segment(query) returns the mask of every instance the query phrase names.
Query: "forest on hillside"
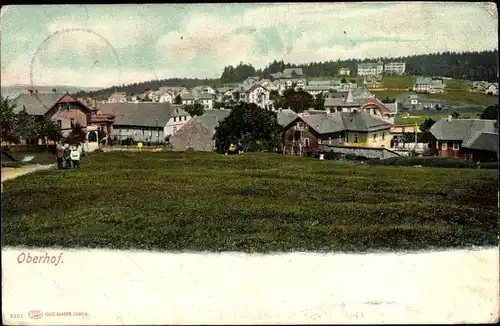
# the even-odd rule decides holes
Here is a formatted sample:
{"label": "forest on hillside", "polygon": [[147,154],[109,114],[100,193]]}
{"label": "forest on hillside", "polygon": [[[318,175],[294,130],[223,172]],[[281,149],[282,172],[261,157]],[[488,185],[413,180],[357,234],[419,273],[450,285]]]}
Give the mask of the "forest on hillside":
{"label": "forest on hillside", "polygon": [[340,68],[345,67],[350,69],[352,75],[356,74],[358,63],[372,62],[380,60],[384,62],[395,61],[401,61],[406,62],[406,75],[437,76],[476,81],[482,80],[491,82],[498,81],[498,50],[493,51],[473,52],[448,52],[392,58],[376,58],[341,60],[322,62],[314,62],[302,64],[293,64],[275,60],[263,69],[256,69],[250,64],[241,63],[234,67],[230,65],[224,68],[220,79],[184,79],[180,78],[151,81],[118,86],[91,92],[80,92],[74,95],[79,97],[86,96],[101,98],[106,98],[116,91],[131,94],[139,94],[148,89],[154,90],[164,86],[183,86],[189,88],[202,85],[207,85],[218,87],[224,84],[239,83],[251,76],[258,76],[264,78],[270,78],[273,73],[280,72],[287,68],[301,67],[305,75],[309,77],[333,77],[337,75]]}
{"label": "forest on hillside", "polygon": [[311,77],[333,77],[337,75],[340,68],[345,67],[350,69],[352,75],[356,75],[358,63],[375,62],[380,60],[385,63],[391,61],[399,61],[406,62],[406,74],[411,75],[452,77],[451,78],[477,81],[475,80],[483,80],[492,82],[497,80],[498,66],[498,50],[492,51],[455,53],[457,52],[448,52],[392,58],[381,58],[340,60],[323,62],[314,62],[303,64],[292,64],[281,61],[274,61],[268,65],[265,69],[255,69],[252,65],[240,63],[237,67],[230,66],[226,66],[221,76],[222,83],[239,82],[251,76],[259,76],[265,78],[269,78],[271,74],[279,72],[286,68],[302,67],[305,75]]}

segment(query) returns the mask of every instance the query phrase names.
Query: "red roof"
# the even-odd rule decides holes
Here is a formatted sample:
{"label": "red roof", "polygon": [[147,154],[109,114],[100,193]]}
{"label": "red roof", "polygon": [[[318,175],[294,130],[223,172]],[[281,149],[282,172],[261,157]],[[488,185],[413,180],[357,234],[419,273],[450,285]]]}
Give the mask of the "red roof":
{"label": "red roof", "polygon": [[362,106],[365,105],[369,104],[373,104],[380,108],[381,112],[384,113],[390,113],[392,112],[375,98],[369,98],[364,102]]}
{"label": "red roof", "polygon": [[71,96],[72,95],[67,94],[63,96],[58,102],[59,103],[66,103],[71,102],[75,102],[78,101]]}

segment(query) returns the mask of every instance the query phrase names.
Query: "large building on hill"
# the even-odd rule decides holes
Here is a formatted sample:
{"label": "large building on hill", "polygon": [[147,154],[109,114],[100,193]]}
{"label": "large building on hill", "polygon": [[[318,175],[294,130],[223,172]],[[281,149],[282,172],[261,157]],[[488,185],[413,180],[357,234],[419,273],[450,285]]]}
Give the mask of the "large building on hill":
{"label": "large building on hill", "polygon": [[406,63],[404,62],[389,62],[384,65],[384,73],[388,74],[389,75],[403,75],[406,71]]}

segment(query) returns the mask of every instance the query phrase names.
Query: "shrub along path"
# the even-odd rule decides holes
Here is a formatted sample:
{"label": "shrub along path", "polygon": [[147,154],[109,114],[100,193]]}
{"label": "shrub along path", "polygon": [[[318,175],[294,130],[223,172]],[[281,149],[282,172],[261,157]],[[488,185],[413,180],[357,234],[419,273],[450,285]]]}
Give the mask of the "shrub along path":
{"label": "shrub along path", "polygon": [[4,245],[86,247],[129,249],[201,250],[218,251],[325,251],[336,250],[353,251],[381,249],[417,249],[474,245],[497,245],[498,171],[482,169],[415,168],[399,166],[376,166],[267,154],[247,154],[236,156],[226,156],[209,153],[129,152],[91,153],[83,158],[81,170],[63,171],[54,170],[22,176],[5,182],[2,198],[3,234]]}

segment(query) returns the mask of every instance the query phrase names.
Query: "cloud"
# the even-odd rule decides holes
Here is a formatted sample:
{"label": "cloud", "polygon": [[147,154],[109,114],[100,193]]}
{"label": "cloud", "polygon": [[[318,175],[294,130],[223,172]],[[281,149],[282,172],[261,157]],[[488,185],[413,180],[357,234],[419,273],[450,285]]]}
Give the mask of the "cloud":
{"label": "cloud", "polygon": [[[175,76],[172,70],[164,69],[152,70],[145,67],[141,69],[126,68],[120,69],[116,66],[110,66],[97,63],[93,67],[89,66],[81,66],[74,68],[48,66],[41,57],[36,57],[33,67],[33,84],[42,86],[59,85],[66,85],[88,87],[107,87],[115,85],[134,83],[144,81],[154,80],[161,76]],[[18,58],[7,65],[1,75],[1,85],[26,84],[31,84],[30,72],[31,56],[27,55],[23,55]]]}
{"label": "cloud", "polygon": [[[363,6],[356,4],[281,4],[252,7],[242,16],[222,17],[203,15],[192,15],[188,16],[182,29],[168,34],[160,38],[157,44],[159,53],[184,63],[206,56],[211,57],[217,61],[217,66],[222,67],[229,64],[236,64],[240,61],[249,62],[262,69],[272,59],[280,59],[296,63],[342,59],[384,56],[389,57],[434,52],[476,50],[486,50],[498,48],[496,34],[497,24],[494,18],[489,19],[482,15],[480,7],[463,4],[444,4],[410,3]],[[263,46],[261,32],[279,25],[276,42],[281,42],[281,46]]]}

